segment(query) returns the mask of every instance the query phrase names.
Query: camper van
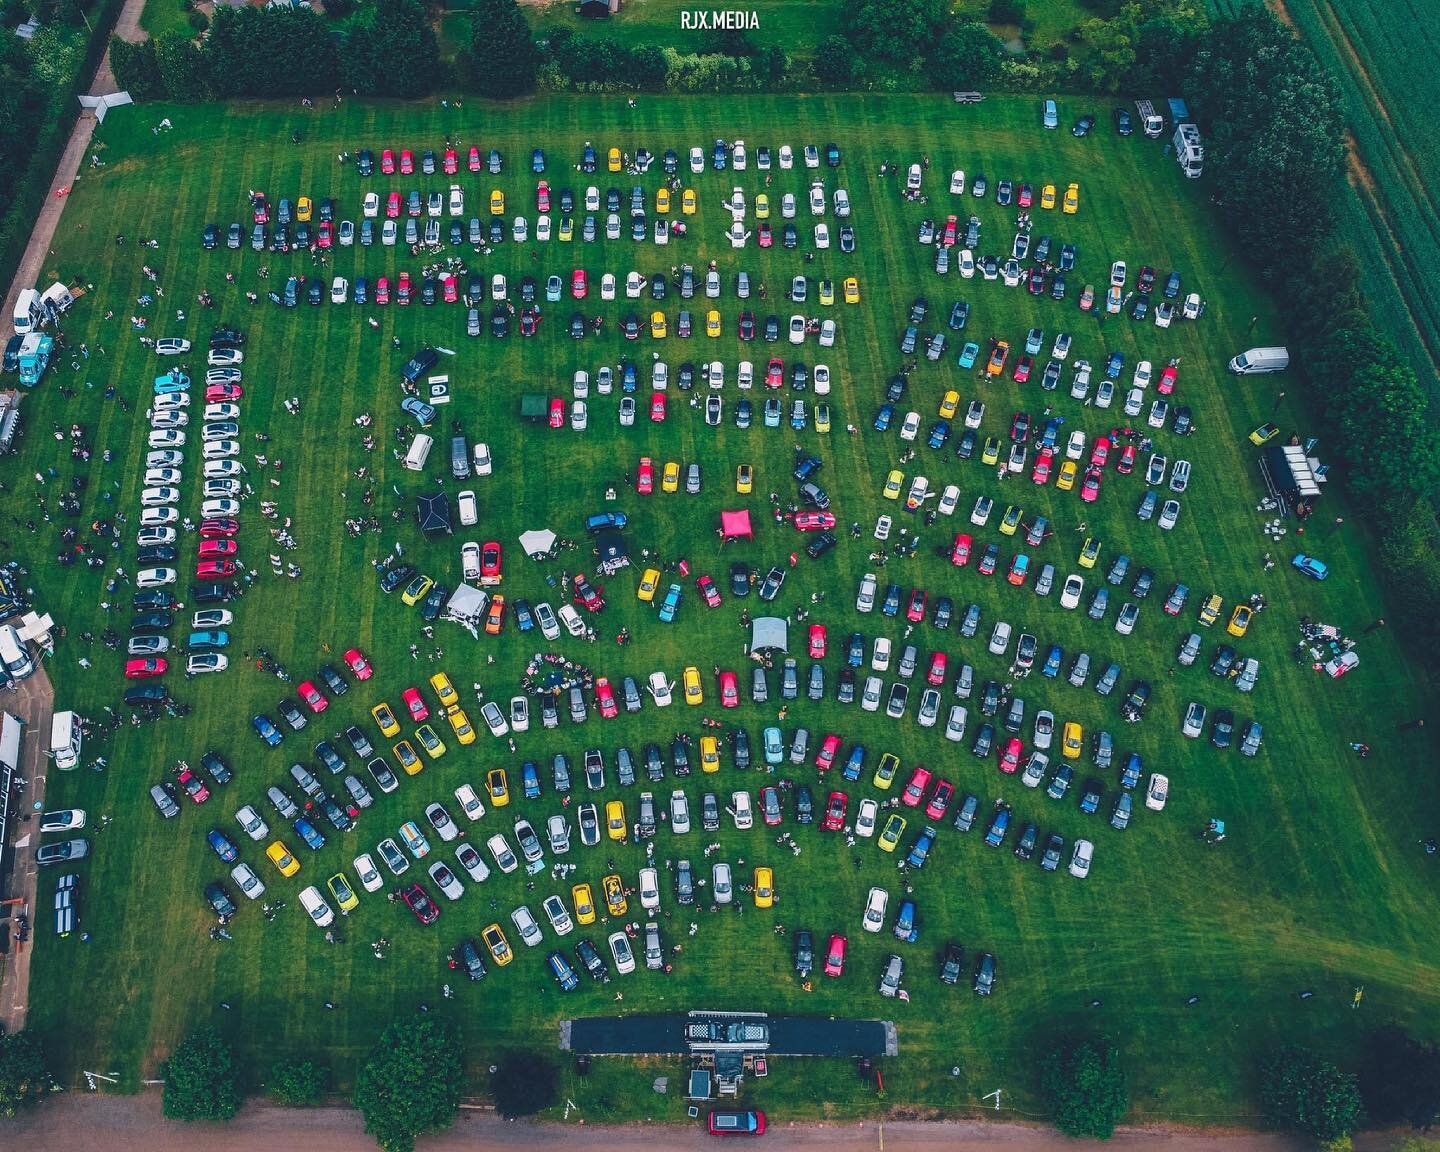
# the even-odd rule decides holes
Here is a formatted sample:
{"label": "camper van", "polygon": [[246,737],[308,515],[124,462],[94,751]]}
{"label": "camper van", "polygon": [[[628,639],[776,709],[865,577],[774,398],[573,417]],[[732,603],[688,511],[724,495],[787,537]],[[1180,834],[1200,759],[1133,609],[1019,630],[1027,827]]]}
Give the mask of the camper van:
{"label": "camper van", "polygon": [[44,316],[39,294],[34,288],[22,290],[17,299],[13,315],[13,323],[16,334],[23,336],[33,331]]}
{"label": "camper van", "polygon": [[29,677],[35,670],[35,664],[27,648],[12,625],[0,623],[0,664],[10,678],[18,681]]}
{"label": "camper van", "polygon": [[460,435],[451,438],[451,470],[453,479],[460,480],[470,477],[470,466],[469,449],[464,436]]}
{"label": "camper van", "polygon": [[1235,356],[1228,364],[1228,368],[1231,373],[1242,375],[1280,372],[1288,368],[1289,360],[1288,350],[1284,347],[1259,347],[1249,349]]}
{"label": "camper van", "polygon": [[404,458],[404,465],[408,470],[417,471],[423,471],[433,444],[433,438],[423,433],[418,433],[414,437]]}
{"label": "camper van", "polygon": [[73,768],[79,763],[82,745],[82,733],[79,718],[74,711],[58,711],[53,714],[50,748],[56,767],[63,770]]}
{"label": "camper van", "polygon": [[45,316],[45,321],[53,321],[68,310],[74,301],[74,297],[65,285],[57,281],[44,291],[40,299],[41,308]]}

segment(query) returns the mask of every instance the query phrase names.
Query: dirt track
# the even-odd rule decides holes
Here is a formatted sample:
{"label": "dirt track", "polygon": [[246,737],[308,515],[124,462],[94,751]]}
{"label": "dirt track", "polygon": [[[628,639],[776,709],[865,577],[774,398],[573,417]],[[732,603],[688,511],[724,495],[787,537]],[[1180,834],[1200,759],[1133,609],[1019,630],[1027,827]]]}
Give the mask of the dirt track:
{"label": "dirt track", "polygon": [[[6,1124],[7,1143],[14,1148],[62,1148],[69,1152],[196,1152],[252,1152],[256,1149],[304,1147],[305,1152],[352,1152],[376,1148],[356,1112],[342,1108],[287,1110],[256,1102],[247,1105],[236,1120],[224,1126],[174,1124],[161,1118],[159,1091],[131,1097],[71,1093],[49,1100],[40,1110]],[[1101,1149],[1167,1150],[1171,1152],[1296,1152],[1308,1146],[1284,1136],[1239,1132],[1198,1133],[1135,1129],[1120,1131],[1110,1142],[1069,1141],[1047,1129],[1016,1124],[876,1123],[776,1130],[766,1136],[761,1147],[781,1149],[824,1149],[828,1152],[966,1152],[1000,1146],[1020,1152],[1048,1152],[1060,1145],[1074,1152],[1097,1152]],[[466,1110],[449,1132],[419,1141],[419,1152],[485,1151],[563,1146],[573,1152],[624,1152],[715,1148],[714,1141],[697,1129],[508,1124],[488,1112]],[[1383,1143],[1356,1141],[1359,1149],[1384,1147]]]}

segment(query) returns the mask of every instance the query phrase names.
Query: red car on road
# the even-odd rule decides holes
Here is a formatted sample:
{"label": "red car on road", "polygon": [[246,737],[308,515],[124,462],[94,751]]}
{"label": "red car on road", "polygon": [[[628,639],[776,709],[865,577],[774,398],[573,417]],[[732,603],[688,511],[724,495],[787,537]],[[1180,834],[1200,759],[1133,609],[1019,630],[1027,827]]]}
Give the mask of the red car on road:
{"label": "red car on road", "polygon": [[315,714],[323,713],[328,707],[329,701],[318,689],[312,681],[307,680],[298,684],[297,693],[304,704]]}
{"label": "red car on road", "polygon": [[412,722],[418,724],[423,722],[429,717],[429,709],[418,689],[412,686],[402,692],[402,700]]}
{"label": "red car on road", "polygon": [[825,626],[817,623],[809,625],[808,636],[808,655],[813,660],[820,660],[825,658],[827,647],[827,632]]}
{"label": "red car on road", "polygon": [[373,669],[363,652],[357,648],[352,648],[343,653],[343,660],[350,672],[357,681],[366,681],[372,677]]}
{"label": "red car on road", "polygon": [[839,831],[845,824],[847,816],[848,798],[846,793],[839,791],[832,791],[828,797],[825,813],[820,828],[825,831]]}

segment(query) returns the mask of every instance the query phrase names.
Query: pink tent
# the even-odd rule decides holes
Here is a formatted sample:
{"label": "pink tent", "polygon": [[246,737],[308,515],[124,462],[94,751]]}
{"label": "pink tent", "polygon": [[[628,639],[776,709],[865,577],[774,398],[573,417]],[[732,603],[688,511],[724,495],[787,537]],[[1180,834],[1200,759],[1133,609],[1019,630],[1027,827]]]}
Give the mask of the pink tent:
{"label": "pink tent", "polygon": [[753,539],[753,531],[748,510],[722,511],[720,533],[723,541],[727,541],[739,539]]}

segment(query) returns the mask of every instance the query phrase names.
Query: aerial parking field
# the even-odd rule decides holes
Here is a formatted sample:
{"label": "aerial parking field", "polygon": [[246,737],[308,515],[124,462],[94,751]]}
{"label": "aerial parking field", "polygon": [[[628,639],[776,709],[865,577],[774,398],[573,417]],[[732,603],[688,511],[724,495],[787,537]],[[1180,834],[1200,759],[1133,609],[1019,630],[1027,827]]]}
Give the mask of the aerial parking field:
{"label": "aerial parking field", "polygon": [[[68,341],[24,403],[21,453],[1,461],[13,553],[66,633],[49,668],[58,707],[123,721],[85,748],[109,767],[49,775],[46,807],[86,809],[88,857],[40,871],[43,908],[60,872],[79,876],[78,929],[62,939],[37,924],[30,1015],[69,1078],[104,1067],[133,1090],[195,1021],[220,1022],[258,1085],[278,1055],[316,1056],[344,1087],[386,1022],[423,1004],[459,1017],[476,1068],[508,1046],[552,1048],[562,1019],[713,1007],[895,1020],[900,1054],[885,1061],[885,1105],[914,1113],[975,1108],[998,1086],[1021,1112],[1034,1111],[1033,1052],[1077,1027],[1109,1033],[1125,1049],[1135,1116],[1192,1123],[1245,1117],[1254,1052],[1284,1037],[1341,1044],[1378,1023],[1435,1012],[1439,939],[1420,842],[1434,831],[1436,790],[1397,728],[1417,715],[1413,675],[1384,627],[1353,510],[1326,492],[1300,534],[1268,535],[1260,452],[1312,431],[1282,375],[1233,376],[1225,365],[1244,349],[1285,343],[1271,305],[1158,141],[1118,134],[1109,106],[1065,98],[1049,131],[1038,99],[909,96],[700,99],[581,97],[518,104],[166,107],[113,109],[98,135],[105,167],[75,184],[46,276],[87,284],[63,324]],[[847,1060],[778,1061],[743,1096],[776,1118],[865,1115],[880,1105]],[[680,1120],[680,1101],[641,1090],[679,1062],[612,1060],[564,1086],[585,1117]],[[125,690],[157,683],[189,712],[130,723]],[[753,620],[785,620],[785,648],[751,652]],[[462,584],[476,591],[465,626],[442,611]],[[200,604],[194,590],[213,583],[241,594]],[[175,356],[145,342],[189,340]]]}

